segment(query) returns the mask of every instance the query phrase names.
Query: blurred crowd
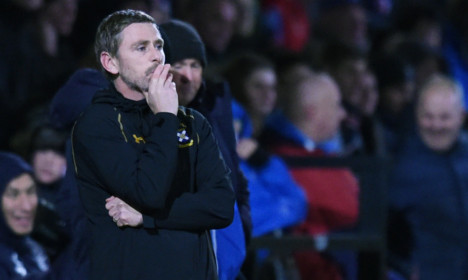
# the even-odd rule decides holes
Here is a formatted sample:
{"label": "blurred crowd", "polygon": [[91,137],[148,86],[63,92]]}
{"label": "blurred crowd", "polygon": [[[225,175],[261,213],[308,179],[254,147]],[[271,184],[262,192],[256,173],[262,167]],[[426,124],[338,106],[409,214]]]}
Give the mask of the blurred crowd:
{"label": "blurred crowd", "polygon": [[[249,184],[254,237],[270,234],[305,234],[314,235],[351,228],[359,218],[359,182],[348,169],[292,168],[282,161],[283,157],[376,157],[390,160],[388,190],[388,255],[389,279],[468,279],[468,191],[468,140],[465,136],[467,126],[464,116],[468,103],[468,0],[44,0],[3,0],[0,4],[0,108],[0,150],[18,155],[28,162],[38,189],[37,217],[44,226],[36,226],[30,235],[42,245],[51,262],[57,258],[70,238],[66,224],[68,219],[59,207],[58,194],[67,169],[67,144],[73,122],[81,110],[93,97],[79,93],[106,83],[103,76],[81,79],[79,88],[69,84],[70,77],[81,69],[100,69],[93,52],[94,36],[99,22],[109,13],[123,9],[143,10],[161,24],[175,18],[190,23],[199,34],[205,46],[207,62],[202,71],[205,82],[226,82],[233,97],[232,111],[240,166]],[[294,256],[301,279],[357,279],[357,272],[351,268],[357,256],[346,252],[328,256],[312,252],[304,252]],[[178,83],[190,85],[194,77],[182,74]],[[65,86],[69,92],[65,100],[54,98]],[[2,191],[9,181],[0,181]],[[243,272],[247,277],[251,272],[247,266]]]}

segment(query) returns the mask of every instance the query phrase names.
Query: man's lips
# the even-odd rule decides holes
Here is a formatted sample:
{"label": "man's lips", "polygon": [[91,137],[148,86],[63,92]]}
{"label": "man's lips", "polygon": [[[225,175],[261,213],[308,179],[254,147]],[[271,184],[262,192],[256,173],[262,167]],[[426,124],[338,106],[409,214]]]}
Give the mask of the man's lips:
{"label": "man's lips", "polygon": [[29,216],[23,216],[19,217],[17,216],[13,219],[15,223],[21,226],[28,226],[32,223],[33,219],[33,217]]}
{"label": "man's lips", "polygon": [[153,74],[158,65],[159,64],[155,64],[155,65],[151,67],[147,70],[146,70],[145,74],[148,75],[149,75]]}

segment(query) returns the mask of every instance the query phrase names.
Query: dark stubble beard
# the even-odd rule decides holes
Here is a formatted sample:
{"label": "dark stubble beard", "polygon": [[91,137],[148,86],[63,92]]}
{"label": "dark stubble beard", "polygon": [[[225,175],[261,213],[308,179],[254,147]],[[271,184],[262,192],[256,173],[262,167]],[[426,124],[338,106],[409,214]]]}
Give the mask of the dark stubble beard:
{"label": "dark stubble beard", "polygon": [[149,68],[145,71],[145,78],[140,80],[133,80],[130,78],[126,76],[122,75],[121,76],[122,81],[130,88],[141,93],[146,92],[149,90],[149,86],[150,78],[155,69],[158,65],[157,63]]}
{"label": "dark stubble beard", "polygon": [[122,80],[127,86],[133,90],[137,91],[141,93],[148,91],[149,87],[149,80],[145,81],[133,81],[124,76],[121,76]]}

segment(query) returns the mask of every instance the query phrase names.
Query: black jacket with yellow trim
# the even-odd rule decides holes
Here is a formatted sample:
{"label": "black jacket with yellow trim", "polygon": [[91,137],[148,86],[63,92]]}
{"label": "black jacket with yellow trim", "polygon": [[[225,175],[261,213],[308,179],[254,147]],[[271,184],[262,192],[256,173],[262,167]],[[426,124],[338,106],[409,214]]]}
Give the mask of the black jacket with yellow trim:
{"label": "black jacket with yellow trim", "polygon": [[[234,197],[228,169],[223,160],[210,126],[204,117],[196,111],[181,107],[177,116],[169,113],[153,114],[144,100],[132,101],[125,98],[112,87],[96,94],[91,105],[77,121],[72,136],[74,164],[80,195],[89,223],[92,235],[91,248],[91,279],[210,279],[215,268],[210,260],[210,244],[206,234],[207,230],[226,227],[232,221]],[[105,208],[105,199],[112,195],[119,197],[145,215],[145,225],[138,228],[118,228]]]}

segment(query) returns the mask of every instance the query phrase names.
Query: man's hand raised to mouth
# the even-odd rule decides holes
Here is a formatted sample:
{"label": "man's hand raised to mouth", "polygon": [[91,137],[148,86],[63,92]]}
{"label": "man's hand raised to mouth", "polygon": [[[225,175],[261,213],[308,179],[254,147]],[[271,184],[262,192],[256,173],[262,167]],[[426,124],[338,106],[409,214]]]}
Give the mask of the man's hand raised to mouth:
{"label": "man's hand raised to mouth", "polygon": [[143,93],[148,104],[153,113],[167,112],[172,114],[177,115],[178,107],[178,98],[175,84],[172,80],[172,74],[169,74],[170,64],[161,64],[156,67],[150,79],[148,92],[143,92]]}

